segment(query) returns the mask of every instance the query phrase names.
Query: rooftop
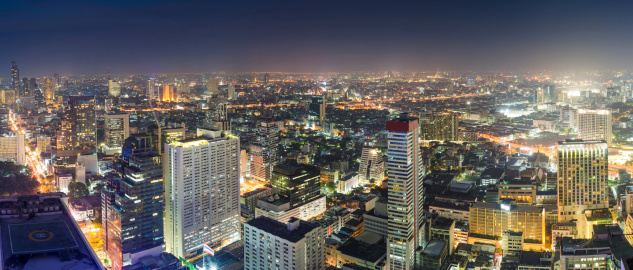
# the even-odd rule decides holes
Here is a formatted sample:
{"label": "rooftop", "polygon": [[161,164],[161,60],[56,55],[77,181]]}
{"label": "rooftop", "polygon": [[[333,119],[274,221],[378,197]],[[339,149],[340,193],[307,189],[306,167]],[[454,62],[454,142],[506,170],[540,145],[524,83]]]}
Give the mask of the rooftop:
{"label": "rooftop", "polygon": [[287,224],[282,223],[264,216],[261,216],[246,223],[248,225],[276,236],[292,242],[297,242],[304,238],[308,233],[319,227],[320,225],[301,220],[299,226],[295,230],[289,231]]}
{"label": "rooftop", "polygon": [[358,240],[351,238],[341,245],[337,250],[341,253],[348,256],[360,259],[365,261],[372,262],[377,262],[386,256],[386,246],[373,244],[368,244]]}
{"label": "rooftop", "polygon": [[446,246],[446,242],[444,240],[434,239],[435,240],[431,240],[425,248],[423,252],[424,255],[428,256],[439,257],[442,251],[445,247]]}

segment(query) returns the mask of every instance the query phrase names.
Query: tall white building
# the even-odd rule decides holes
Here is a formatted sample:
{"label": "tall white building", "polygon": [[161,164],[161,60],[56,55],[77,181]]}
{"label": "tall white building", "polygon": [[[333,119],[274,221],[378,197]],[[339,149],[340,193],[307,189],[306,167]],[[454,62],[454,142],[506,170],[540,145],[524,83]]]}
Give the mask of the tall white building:
{"label": "tall white building", "polygon": [[612,138],[612,114],[610,109],[578,109],[577,111],[575,123],[578,133],[578,138],[584,140],[605,140],[607,144],[611,144]]}
{"label": "tall white building", "polygon": [[325,269],[325,237],[326,233],[324,228],[315,223],[311,223],[294,218],[289,221],[285,224],[266,217],[258,217],[244,224],[244,270],[250,270],[279,269],[314,270]]}
{"label": "tall white building", "polygon": [[225,137],[221,131],[198,129],[198,138],[177,141],[166,144],[164,157],[165,175],[165,242],[167,251],[173,254],[177,257],[190,258],[201,254],[204,242],[216,250],[240,239],[239,166],[239,138],[231,136]]}
{"label": "tall white building", "polygon": [[366,147],[362,150],[361,160],[359,170],[359,179],[362,184],[366,184],[373,179],[377,181],[382,181],[384,177],[384,166],[382,154],[380,150],[376,148]]}
{"label": "tall white building", "polygon": [[273,168],[277,163],[278,141],[278,130],[276,122],[263,121],[261,122],[254,141],[250,146],[251,162],[251,177],[264,182],[270,182]]}
{"label": "tall white building", "polygon": [[389,227],[387,249],[387,269],[414,269],[415,263],[415,251],[419,244],[418,234],[423,221],[423,187],[422,183],[423,171],[419,142],[419,126],[418,119],[402,113],[399,118],[386,122],[386,128],[388,135],[388,148],[387,152],[388,160],[388,223]]}
{"label": "tall white building", "polygon": [[122,148],[124,140],[129,137],[129,113],[110,113],[104,115],[104,121],[105,145],[103,148],[103,152],[107,155],[111,155],[115,153],[121,153]]}
{"label": "tall white building", "polygon": [[148,99],[157,98],[158,94],[158,88],[156,85],[156,81],[154,77],[150,77],[148,80],[148,90],[147,95]]}
{"label": "tall white building", "polygon": [[26,165],[26,158],[27,160],[25,145],[25,134],[17,134],[12,136],[6,136],[0,137],[0,161],[10,161],[14,162],[19,165]]}
{"label": "tall white building", "polygon": [[111,80],[110,79],[108,83],[109,91],[109,95],[112,96],[116,97],[120,96],[121,90],[120,85],[118,82]]}
{"label": "tall white building", "polygon": [[607,143],[603,140],[566,140],[558,143],[557,151],[558,153],[558,221],[568,221],[574,219],[578,215],[583,215],[585,210],[590,209],[609,208],[608,197],[609,188],[607,184],[608,176],[608,150]]}

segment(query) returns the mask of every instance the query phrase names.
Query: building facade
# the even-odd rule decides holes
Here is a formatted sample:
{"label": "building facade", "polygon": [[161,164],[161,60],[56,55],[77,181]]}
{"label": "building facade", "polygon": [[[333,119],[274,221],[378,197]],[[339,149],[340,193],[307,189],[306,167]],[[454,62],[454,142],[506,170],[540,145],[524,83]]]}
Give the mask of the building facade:
{"label": "building facade", "polygon": [[129,113],[109,113],[104,116],[105,120],[104,121],[105,145],[103,150],[107,155],[111,155],[117,153],[121,153],[122,148],[124,140],[130,136],[129,129]]}
{"label": "building facade", "polygon": [[362,151],[360,164],[359,171],[359,180],[364,184],[368,184],[372,179],[376,181],[382,181],[384,178],[384,164],[382,154],[380,150],[376,148],[365,147]]}
{"label": "building facade", "polygon": [[262,182],[270,182],[273,168],[278,163],[278,144],[279,140],[278,135],[278,129],[276,123],[264,121],[260,125],[256,133],[255,141],[250,145],[251,163],[251,177]]}
{"label": "building facade", "polygon": [[578,134],[578,138],[584,140],[605,140],[607,144],[611,144],[612,138],[612,122],[613,120],[611,110],[607,109],[578,109],[576,116],[576,123]]}
{"label": "building facade", "polygon": [[70,96],[65,106],[59,132],[57,134],[56,156],[74,156],[78,154],[89,154],[96,153],[96,125],[95,102],[93,97],[79,96]]}

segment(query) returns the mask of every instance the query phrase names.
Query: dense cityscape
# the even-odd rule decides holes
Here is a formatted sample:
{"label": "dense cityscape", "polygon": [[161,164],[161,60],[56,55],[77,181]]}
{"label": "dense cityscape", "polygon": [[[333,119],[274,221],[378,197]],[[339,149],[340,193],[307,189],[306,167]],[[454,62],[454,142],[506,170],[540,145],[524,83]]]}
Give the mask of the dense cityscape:
{"label": "dense cityscape", "polygon": [[[388,15],[380,4],[372,8],[346,3],[328,10],[309,4],[231,4],[210,6],[197,1],[116,4],[116,9],[70,4],[67,10],[86,12],[81,16],[56,19],[40,12],[51,5],[29,3],[34,24],[10,25],[3,37],[25,37],[19,43],[7,42],[0,55],[0,124],[0,270],[74,269],[115,270],[338,270],[569,270],[633,270],[633,70],[621,67],[620,46],[608,45],[614,56],[602,51],[583,59],[587,43],[557,53],[581,61],[566,61],[520,47],[527,39],[512,36],[514,31],[532,34],[550,29],[536,22],[526,23],[524,18],[542,12],[520,4],[521,14],[497,16],[500,7],[455,9],[453,15],[417,13],[416,8],[383,7],[403,17]],[[394,55],[381,50],[401,40],[422,44],[411,27],[422,24],[416,16],[437,20],[440,30],[425,29],[438,42],[425,48],[447,59],[424,58],[423,66],[406,66],[405,60],[422,58],[402,46]],[[569,23],[569,35],[540,40],[557,49],[555,40],[574,40],[576,34],[589,35],[569,13],[556,19]],[[33,42],[59,52],[59,58],[29,56]],[[219,46],[195,52],[193,43],[205,45],[206,39],[185,39],[183,35],[209,35]],[[493,43],[521,49],[519,53],[500,48],[496,57],[478,50]],[[565,68],[532,67],[547,58],[571,64]],[[594,11],[584,3],[573,7],[553,5],[552,10],[567,9],[585,14]],[[122,39],[92,41],[93,32],[105,36],[121,33]],[[47,39],[49,33],[66,27],[75,33]],[[141,16],[140,9],[154,16],[174,12],[169,20]],[[603,12],[596,28],[614,25]],[[108,46],[130,46],[113,58]],[[305,26],[331,26],[337,22],[343,26],[324,31]],[[200,68],[208,55],[214,55],[212,68]],[[463,34],[457,39],[443,35],[447,28]],[[25,13],[3,12],[18,23]],[[166,67],[153,60],[163,57],[174,63]],[[313,42],[314,35],[331,37],[331,41]],[[159,32],[165,43],[146,38]],[[226,57],[204,53],[215,50],[226,51]],[[514,68],[490,68],[506,61]],[[447,46],[468,40],[475,45]],[[22,4],[5,4],[9,12]],[[318,71],[328,62],[332,71]],[[299,51],[284,51],[285,46],[297,47]],[[478,22],[469,19],[493,14]],[[176,54],[154,54],[162,49]],[[349,12],[349,18],[336,15]],[[515,54],[529,55],[510,59]]]}

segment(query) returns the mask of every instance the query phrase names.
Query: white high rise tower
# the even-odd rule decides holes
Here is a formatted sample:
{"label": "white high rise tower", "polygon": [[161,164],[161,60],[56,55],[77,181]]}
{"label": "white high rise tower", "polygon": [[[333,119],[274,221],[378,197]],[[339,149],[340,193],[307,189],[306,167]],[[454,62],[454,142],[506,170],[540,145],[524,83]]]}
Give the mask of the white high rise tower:
{"label": "white high rise tower", "polygon": [[166,203],[165,218],[165,242],[167,251],[173,254],[177,257],[190,258],[201,254],[204,243],[217,250],[231,243],[240,239],[239,166],[239,157],[240,153],[239,138],[231,136],[225,137],[221,131],[198,129],[198,138],[173,142],[165,146],[165,199]]}
{"label": "white high rise tower", "polygon": [[398,118],[387,122],[386,127],[388,134],[388,148],[387,152],[389,169],[388,176],[388,224],[387,263],[388,269],[415,269],[415,251],[418,246],[418,232],[423,220],[423,188],[422,184],[423,172],[419,142],[419,126],[418,119],[411,117],[407,114],[401,114]]}

